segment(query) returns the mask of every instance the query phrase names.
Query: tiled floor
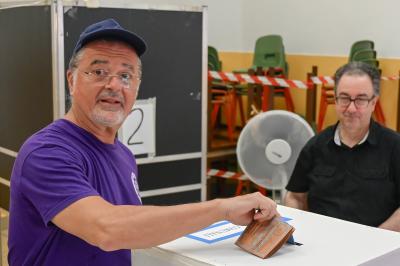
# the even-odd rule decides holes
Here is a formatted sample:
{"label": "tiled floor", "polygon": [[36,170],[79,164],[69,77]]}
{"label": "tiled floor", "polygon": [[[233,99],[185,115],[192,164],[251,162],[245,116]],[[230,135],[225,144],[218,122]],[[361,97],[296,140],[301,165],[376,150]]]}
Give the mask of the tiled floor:
{"label": "tiled floor", "polygon": [[2,260],[0,265],[3,266],[8,266],[7,259],[7,254],[8,250],[7,246],[8,232],[8,212],[2,209],[0,209],[1,217],[0,216],[1,222],[1,249],[2,247],[1,254],[1,260]]}

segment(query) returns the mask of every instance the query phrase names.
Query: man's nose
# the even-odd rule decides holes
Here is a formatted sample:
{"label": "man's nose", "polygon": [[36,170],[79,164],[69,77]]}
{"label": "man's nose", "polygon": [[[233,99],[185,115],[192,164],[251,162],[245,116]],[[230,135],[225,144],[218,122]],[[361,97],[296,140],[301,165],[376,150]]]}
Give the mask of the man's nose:
{"label": "man's nose", "polygon": [[108,81],[107,79],[106,87],[114,90],[120,90],[124,87],[123,86],[118,76],[119,75],[111,75],[109,76],[108,77]]}
{"label": "man's nose", "polygon": [[355,101],[351,101],[349,105],[350,106],[348,106],[346,111],[354,112],[357,111],[357,108],[355,104]]}

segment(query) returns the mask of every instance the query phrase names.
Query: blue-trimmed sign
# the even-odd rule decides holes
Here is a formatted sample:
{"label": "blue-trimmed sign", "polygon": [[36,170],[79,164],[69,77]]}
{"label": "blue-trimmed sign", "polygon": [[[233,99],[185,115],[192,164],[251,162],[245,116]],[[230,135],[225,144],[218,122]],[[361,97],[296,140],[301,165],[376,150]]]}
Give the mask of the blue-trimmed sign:
{"label": "blue-trimmed sign", "polygon": [[[197,232],[185,236],[187,237],[204,243],[211,244],[228,239],[233,237],[240,236],[243,231],[245,230],[246,226],[242,226],[233,224],[227,221],[220,221],[222,222],[215,223]],[[281,221],[286,222],[292,220],[291,218],[281,217]]]}

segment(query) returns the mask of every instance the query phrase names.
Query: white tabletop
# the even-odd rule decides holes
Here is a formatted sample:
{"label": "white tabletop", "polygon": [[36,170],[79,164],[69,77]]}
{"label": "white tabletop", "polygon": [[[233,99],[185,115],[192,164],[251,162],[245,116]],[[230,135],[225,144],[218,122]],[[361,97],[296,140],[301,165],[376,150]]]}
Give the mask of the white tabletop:
{"label": "white tabletop", "polygon": [[282,206],[277,206],[281,215],[293,219],[288,222],[296,228],[294,235],[295,241],[304,244],[301,246],[285,245],[271,257],[264,260],[245,252],[234,244],[238,236],[211,244],[204,243],[190,238],[184,237],[152,249],[134,251],[133,265],[175,265],[267,265],[275,266],[292,265],[359,265],[367,262],[371,265],[392,265],[400,265],[400,233],[366,226]]}

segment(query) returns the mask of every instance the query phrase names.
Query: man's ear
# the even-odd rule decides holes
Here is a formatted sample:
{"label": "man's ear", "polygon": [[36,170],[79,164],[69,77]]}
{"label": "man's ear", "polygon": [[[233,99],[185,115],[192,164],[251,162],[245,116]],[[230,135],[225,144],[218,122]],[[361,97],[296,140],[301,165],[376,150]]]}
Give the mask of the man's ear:
{"label": "man's ear", "polygon": [[141,83],[141,80],[139,80],[137,87],[135,98],[136,99],[138,95]]}
{"label": "man's ear", "polygon": [[68,88],[69,88],[70,95],[73,95],[74,91],[74,76],[72,71],[70,70],[68,70],[66,75],[68,84]]}
{"label": "man's ear", "polygon": [[374,110],[376,106],[377,101],[378,103],[379,97],[380,96],[375,96],[373,100],[372,98],[372,103]]}

